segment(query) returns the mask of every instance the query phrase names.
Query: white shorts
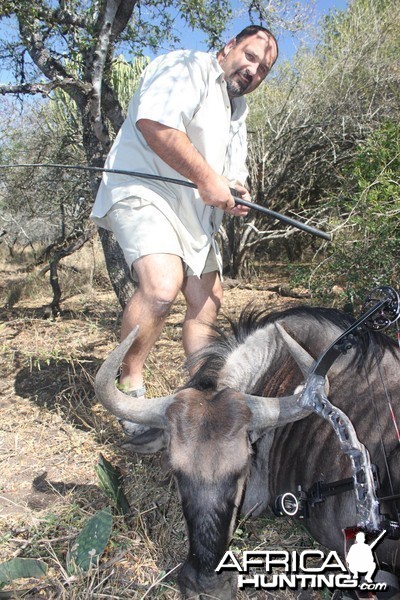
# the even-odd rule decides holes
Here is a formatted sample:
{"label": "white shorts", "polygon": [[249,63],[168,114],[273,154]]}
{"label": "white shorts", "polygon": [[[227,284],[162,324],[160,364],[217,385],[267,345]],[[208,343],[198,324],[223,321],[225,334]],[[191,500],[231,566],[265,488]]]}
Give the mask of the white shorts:
{"label": "white shorts", "polygon": [[[158,208],[138,197],[133,196],[115,203],[105,217],[105,224],[114,234],[123,252],[126,261],[132,271],[133,279],[138,280],[134,268],[134,262],[143,256],[153,254],[172,254],[182,258],[185,276],[195,275],[192,270],[185,262],[183,250],[176,232],[170,222]],[[203,272],[207,273],[219,270],[218,262],[214,250],[211,246]]]}

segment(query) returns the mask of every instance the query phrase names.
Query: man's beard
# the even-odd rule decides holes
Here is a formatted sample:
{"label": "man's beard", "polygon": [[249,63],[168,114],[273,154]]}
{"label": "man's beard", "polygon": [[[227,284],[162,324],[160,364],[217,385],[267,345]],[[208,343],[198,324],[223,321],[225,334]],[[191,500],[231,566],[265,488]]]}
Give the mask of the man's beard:
{"label": "man's beard", "polygon": [[240,79],[234,79],[234,76],[228,77],[226,80],[228,94],[230,98],[237,97],[244,95],[250,84],[252,80],[251,76],[248,75],[246,70],[240,71],[235,73],[234,75],[242,75],[246,80]]}

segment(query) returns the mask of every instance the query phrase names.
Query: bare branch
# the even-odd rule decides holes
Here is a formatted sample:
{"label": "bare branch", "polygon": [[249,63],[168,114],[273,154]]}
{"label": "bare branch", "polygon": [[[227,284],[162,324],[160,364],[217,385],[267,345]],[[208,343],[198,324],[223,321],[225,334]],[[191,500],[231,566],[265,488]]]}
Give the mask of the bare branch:
{"label": "bare branch", "polygon": [[119,6],[116,14],[111,33],[113,41],[117,39],[127,26],[129,21],[132,17],[133,10],[138,0],[123,0],[119,2]]}
{"label": "bare branch", "polygon": [[102,119],[101,106],[102,86],[104,70],[110,45],[111,35],[113,25],[119,6],[118,0],[107,0],[104,12],[102,16],[103,20],[102,25],[100,29],[96,48],[93,54],[93,60],[91,76],[93,91],[90,102],[90,110],[92,123],[96,136],[101,143],[105,151],[109,149],[111,141]]}
{"label": "bare branch", "polygon": [[41,94],[44,96],[48,96],[53,91],[58,88],[67,90],[74,89],[80,89],[84,94],[88,94],[90,91],[90,85],[78,80],[69,78],[56,80],[45,83],[29,83],[16,85],[8,84],[0,84],[0,95],[11,94],[28,94],[32,95],[37,94]]}
{"label": "bare branch", "polygon": [[45,41],[42,33],[39,27],[39,21],[36,19],[28,26],[24,18],[19,14],[17,15],[21,37],[34,63],[49,80],[71,77],[61,62],[56,60],[45,46]]}

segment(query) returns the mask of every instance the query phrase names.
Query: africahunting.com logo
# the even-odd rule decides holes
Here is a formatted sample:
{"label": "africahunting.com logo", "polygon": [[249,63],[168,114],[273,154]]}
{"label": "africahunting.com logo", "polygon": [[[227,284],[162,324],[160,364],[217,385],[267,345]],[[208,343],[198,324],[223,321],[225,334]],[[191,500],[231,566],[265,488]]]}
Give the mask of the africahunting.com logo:
{"label": "africahunting.com logo", "polygon": [[240,559],[231,551],[226,552],[216,569],[217,573],[224,571],[236,571],[238,575],[238,589],[252,588],[257,590],[288,589],[358,589],[362,591],[384,591],[388,585],[384,582],[374,582],[373,577],[377,569],[375,558],[372,550],[382,539],[386,532],[384,531],[370,543],[367,543],[364,532],[358,531],[352,536],[346,535],[346,565],[335,551],[331,551],[327,554],[318,549],[307,549],[299,551],[272,550],[268,551],[244,551]]}

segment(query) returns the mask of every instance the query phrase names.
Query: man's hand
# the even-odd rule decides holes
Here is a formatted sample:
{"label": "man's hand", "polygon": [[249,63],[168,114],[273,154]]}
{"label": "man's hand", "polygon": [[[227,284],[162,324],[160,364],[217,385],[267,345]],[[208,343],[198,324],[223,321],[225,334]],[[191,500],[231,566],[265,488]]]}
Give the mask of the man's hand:
{"label": "man's hand", "polygon": [[[227,211],[228,213],[234,216],[242,217],[246,216],[249,212],[250,208],[239,204],[234,206],[235,207]],[[238,183],[236,183],[230,186],[238,191],[242,199],[248,202],[251,202],[251,198],[247,188]]]}
{"label": "man's hand", "polygon": [[202,180],[197,182],[198,190],[201,198],[206,205],[212,206],[226,211],[233,210],[235,206],[235,202],[230,190],[230,186],[228,180],[224,177],[217,174],[210,168],[206,177]]}
{"label": "man's hand", "polygon": [[198,185],[199,194],[205,204],[219,208],[232,215],[237,216],[244,216],[248,214],[249,208],[244,206],[235,204],[235,200],[230,190],[233,186],[244,200],[251,201],[248,191],[241,184],[235,183],[234,185],[230,185],[229,181],[224,177],[213,173],[213,175],[208,177],[204,183]]}

